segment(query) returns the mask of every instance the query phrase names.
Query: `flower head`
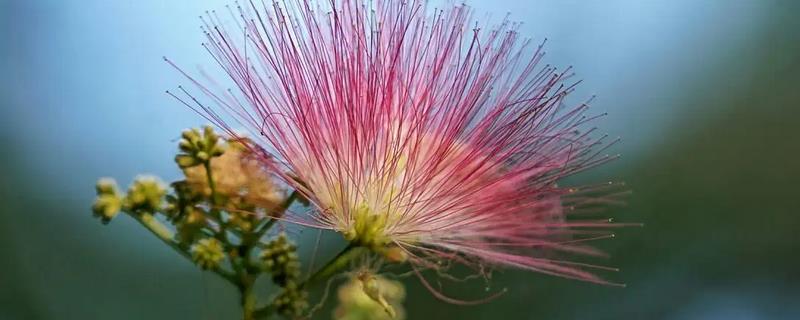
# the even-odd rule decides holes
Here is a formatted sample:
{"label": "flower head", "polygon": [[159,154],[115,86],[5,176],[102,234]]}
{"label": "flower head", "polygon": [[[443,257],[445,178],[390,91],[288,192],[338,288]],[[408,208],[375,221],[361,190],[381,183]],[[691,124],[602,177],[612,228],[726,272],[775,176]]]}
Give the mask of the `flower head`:
{"label": "flower head", "polygon": [[123,199],[118,190],[116,182],[110,178],[101,178],[96,184],[97,197],[92,207],[94,215],[99,218],[100,218],[103,223],[107,223],[117,215],[122,208],[123,203]]}
{"label": "flower head", "polygon": [[124,200],[123,207],[132,211],[141,212],[152,212],[157,210],[162,207],[164,195],[167,193],[164,185],[159,178],[154,176],[144,175],[136,178],[130,187]]}
{"label": "flower head", "polygon": [[232,126],[244,126],[255,139],[247,145],[266,151],[264,165],[305,196],[315,208],[294,221],[342,233],[351,243],[375,249],[400,248],[414,266],[434,268],[439,260],[486,265],[503,265],[588,281],[605,282],[577,264],[542,256],[543,250],[595,254],[595,250],[582,246],[587,234],[595,238],[612,236],[587,229],[608,225],[608,220],[576,221],[565,216],[585,205],[605,201],[585,194],[599,189],[559,188],[557,180],[608,160],[601,139],[592,138],[592,129],[583,130],[584,124],[595,117],[586,115],[588,102],[569,107],[564,100],[578,82],[567,82],[572,71],[539,64],[545,52],[517,33],[519,25],[505,20],[490,28],[482,28],[471,20],[471,9],[463,5],[431,10],[424,1],[389,1],[331,0],[322,5],[306,0],[288,1],[287,7],[255,1],[237,8],[238,24],[224,26],[216,13],[203,20],[208,41],[204,45],[235,84],[234,90],[218,91],[187,75],[210,103],[182,88],[184,95],[172,95],[235,136]]}
{"label": "flower head", "polygon": [[223,245],[219,240],[212,238],[207,238],[200,240],[191,247],[191,255],[193,260],[203,269],[212,269],[218,267],[225,257]]}

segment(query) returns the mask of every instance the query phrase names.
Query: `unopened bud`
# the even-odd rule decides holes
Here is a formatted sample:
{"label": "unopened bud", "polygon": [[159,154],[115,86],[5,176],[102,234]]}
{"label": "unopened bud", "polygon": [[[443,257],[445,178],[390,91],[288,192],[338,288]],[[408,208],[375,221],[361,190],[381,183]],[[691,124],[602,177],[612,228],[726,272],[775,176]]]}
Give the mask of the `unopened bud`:
{"label": "unopened bud", "polygon": [[260,255],[263,268],[272,275],[272,279],[276,284],[284,286],[295,281],[300,275],[300,264],[295,245],[289,241],[288,237],[283,232],[266,244]]}
{"label": "unopened bud", "polygon": [[107,194],[113,194],[117,193],[118,188],[116,182],[113,178],[100,178],[96,184],[96,191],[98,195]]}
{"label": "unopened bud", "polygon": [[94,203],[92,208],[94,215],[100,218],[103,223],[107,223],[117,215],[120,211],[122,205],[122,201],[120,197],[116,195],[104,195],[98,196]]}
{"label": "unopened bud", "polygon": [[380,305],[388,315],[392,318],[396,318],[396,313],[393,307],[390,305],[382,294],[379,282],[375,275],[369,272],[362,272],[357,276],[362,285],[362,289],[364,293],[371,299]]}
{"label": "unopened bud", "polygon": [[182,134],[182,138],[191,143],[194,143],[200,139],[200,134],[198,130],[193,128],[192,129],[188,129],[183,131]]}
{"label": "unopened bud", "polygon": [[181,152],[175,159],[176,163],[182,168],[188,168],[209,161],[211,158],[221,156],[224,152],[224,148],[219,142],[219,136],[213,130],[213,128],[207,126],[203,128],[202,135],[200,130],[194,128],[183,131],[181,140],[179,143],[179,148]]}
{"label": "unopened bud", "polygon": [[150,212],[158,210],[162,207],[163,198],[166,194],[166,190],[163,184],[158,178],[151,176],[142,176],[137,178],[129,189],[125,201],[125,205],[128,209],[136,211],[146,211]]}
{"label": "unopened bud", "polygon": [[175,157],[175,162],[177,163],[180,168],[186,168],[198,165],[200,162],[197,158],[184,154],[180,154]]}
{"label": "unopened bud", "polygon": [[92,207],[93,213],[96,217],[100,218],[103,223],[107,223],[119,213],[122,207],[122,200],[117,188],[116,183],[113,179],[107,178],[101,178],[96,185],[97,197]]}
{"label": "unopened bud", "polygon": [[225,257],[223,250],[223,247],[220,241],[214,238],[200,239],[196,244],[194,244],[191,248],[192,259],[203,269],[212,269],[217,268]]}

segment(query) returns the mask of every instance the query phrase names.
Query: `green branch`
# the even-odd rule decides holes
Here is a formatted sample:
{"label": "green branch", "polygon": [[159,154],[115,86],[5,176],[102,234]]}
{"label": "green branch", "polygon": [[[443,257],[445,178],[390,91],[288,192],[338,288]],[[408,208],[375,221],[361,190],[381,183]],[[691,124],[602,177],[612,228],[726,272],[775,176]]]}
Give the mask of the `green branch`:
{"label": "green branch", "polygon": [[[173,232],[159,221],[150,213],[143,213],[139,214],[133,213],[128,214],[132,217],[163,242],[187,259],[193,263],[194,262],[190,253],[182,248],[179,243],[175,241]],[[215,268],[211,270],[233,284],[238,283],[235,275],[221,268]]]}
{"label": "green branch", "polygon": [[305,281],[298,286],[303,289],[310,287],[322,281],[326,280],[348,266],[351,261],[361,255],[367,249],[351,244],[350,244],[345,248],[336,256],[325,265],[312,275]]}

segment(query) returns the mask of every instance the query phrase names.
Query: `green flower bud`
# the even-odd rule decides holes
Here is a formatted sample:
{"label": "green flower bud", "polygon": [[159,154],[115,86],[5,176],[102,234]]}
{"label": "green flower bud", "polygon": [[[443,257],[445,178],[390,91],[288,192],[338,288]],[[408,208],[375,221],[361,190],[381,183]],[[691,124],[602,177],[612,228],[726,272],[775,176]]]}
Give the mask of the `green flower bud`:
{"label": "green flower bud", "polygon": [[122,199],[120,195],[115,181],[110,178],[100,178],[96,185],[97,197],[92,207],[93,215],[100,218],[103,223],[106,224],[118,214],[122,207]]}
{"label": "green flower bud", "polygon": [[222,243],[218,240],[214,238],[199,239],[199,241],[191,247],[191,253],[193,261],[204,270],[218,268],[225,257]]}
{"label": "green flower bud", "polygon": [[367,272],[363,272],[359,274],[358,278],[362,285],[362,289],[364,293],[371,299],[380,305],[388,315],[392,318],[396,318],[396,313],[394,309],[387,301],[384,297],[380,286],[377,278],[371,273]]}
{"label": "green flower bud", "polygon": [[405,295],[405,290],[402,283],[384,278],[367,270],[358,271],[356,276],[340,287],[337,294],[339,302],[332,317],[337,320],[401,320],[405,318],[405,312],[402,306]]}
{"label": "green flower bud", "polygon": [[193,149],[193,143],[188,140],[187,141],[184,137],[179,143],[179,149],[184,152],[191,152]]}
{"label": "green flower bud", "polygon": [[224,149],[219,137],[210,126],[205,126],[201,135],[200,130],[194,128],[183,131],[181,140],[179,143],[179,148],[181,152],[175,159],[176,163],[182,168],[192,167],[209,161],[211,158],[220,156],[224,153]]}
{"label": "green flower bud", "polygon": [[175,156],[175,161],[181,169],[182,168],[192,167],[197,165],[201,162],[195,157],[190,156],[185,154],[180,154]]}
{"label": "green flower bud", "polygon": [[231,212],[229,218],[228,225],[236,227],[241,230],[247,232],[251,231],[253,228],[253,220],[257,217],[254,215],[245,213],[237,212]]}
{"label": "green flower bud", "polygon": [[214,129],[210,126],[203,126],[203,133],[206,138],[216,140],[217,138],[217,136],[213,130]]}
{"label": "green flower bud", "polygon": [[190,243],[199,237],[203,235],[202,232],[203,227],[206,226],[206,218],[203,212],[196,208],[191,207],[186,210],[185,215],[176,223],[176,227],[179,240],[184,243]]}
{"label": "green flower bud", "polygon": [[271,274],[273,282],[281,286],[285,286],[289,283],[293,283],[300,275],[300,264],[298,256],[296,253],[296,246],[289,241],[285,233],[282,233],[265,245],[265,248],[261,251],[260,258],[262,262],[262,268],[267,272]]}
{"label": "green flower bud", "polygon": [[123,205],[128,209],[134,211],[156,212],[162,208],[163,198],[166,194],[166,190],[162,182],[157,177],[149,176],[142,176],[137,178],[129,189]]}
{"label": "green flower bud", "polygon": [[196,128],[192,128],[190,129],[184,130],[182,133],[182,138],[186,141],[191,145],[193,145],[197,143],[200,139],[200,133]]}
{"label": "green flower bud", "polygon": [[224,149],[220,147],[217,147],[211,150],[211,157],[218,157],[220,156],[224,153]]}
{"label": "green flower bud", "polygon": [[96,216],[102,219],[103,223],[107,223],[119,213],[122,205],[121,197],[120,199],[118,196],[110,195],[102,195],[98,196],[93,206],[93,211]]}
{"label": "green flower bud", "polygon": [[287,283],[283,290],[273,301],[273,306],[278,313],[287,317],[288,318],[295,318],[300,317],[308,306],[307,297],[307,293],[299,288],[296,282],[292,281]]}
{"label": "green flower bud", "polygon": [[96,184],[96,191],[98,195],[109,194],[117,194],[118,190],[116,182],[113,178],[100,178]]}

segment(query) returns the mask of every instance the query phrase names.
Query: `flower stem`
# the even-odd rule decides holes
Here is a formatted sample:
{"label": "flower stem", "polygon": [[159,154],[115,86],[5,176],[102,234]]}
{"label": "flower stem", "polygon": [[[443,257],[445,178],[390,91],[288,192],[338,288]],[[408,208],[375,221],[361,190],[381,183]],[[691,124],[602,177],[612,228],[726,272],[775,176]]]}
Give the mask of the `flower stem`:
{"label": "flower stem", "polygon": [[215,200],[216,192],[216,186],[212,175],[210,159],[203,162],[203,165],[206,172],[207,180],[208,185],[211,193],[211,201],[212,205],[216,204],[216,198]]}
{"label": "flower stem", "polygon": [[[141,224],[163,242],[190,261],[192,261],[191,254],[182,248],[174,239],[173,232],[156,219],[152,214],[148,213],[134,214],[136,213],[130,213],[128,214]],[[228,281],[235,284],[236,282],[235,276],[231,273],[221,268],[216,268],[211,270]]]}
{"label": "flower stem", "polygon": [[255,278],[246,274],[241,276],[241,281],[239,286],[241,297],[241,303],[243,315],[243,320],[256,320],[256,298],[255,294],[254,289]]}
{"label": "flower stem", "polygon": [[[365,250],[365,248],[356,245],[350,244],[345,248],[324,266],[299,285],[299,290],[305,290],[314,285],[320,282],[328,279],[347,266],[351,260],[356,258],[362,254]],[[254,311],[255,319],[263,319],[276,312],[274,304],[270,303]]]}
{"label": "flower stem", "polygon": [[344,248],[340,253],[307,279],[307,280],[300,284],[300,289],[305,289],[329,278],[347,266],[351,260],[359,256],[363,253],[364,249],[365,248],[351,244]]}
{"label": "flower stem", "polygon": [[227,223],[223,219],[222,215],[220,211],[217,207],[218,202],[216,188],[216,184],[212,174],[211,165],[211,158],[202,163],[206,173],[207,183],[209,187],[210,191],[209,199],[210,207],[209,209],[211,217],[218,221],[220,229],[216,236],[218,239],[224,243],[228,243],[226,233]]}
{"label": "flower stem", "polygon": [[172,231],[158,221],[152,214],[146,213],[140,214],[132,214],[133,217],[144,226],[160,239],[171,246],[188,256],[188,253],[179,248],[173,240],[174,236]]}

